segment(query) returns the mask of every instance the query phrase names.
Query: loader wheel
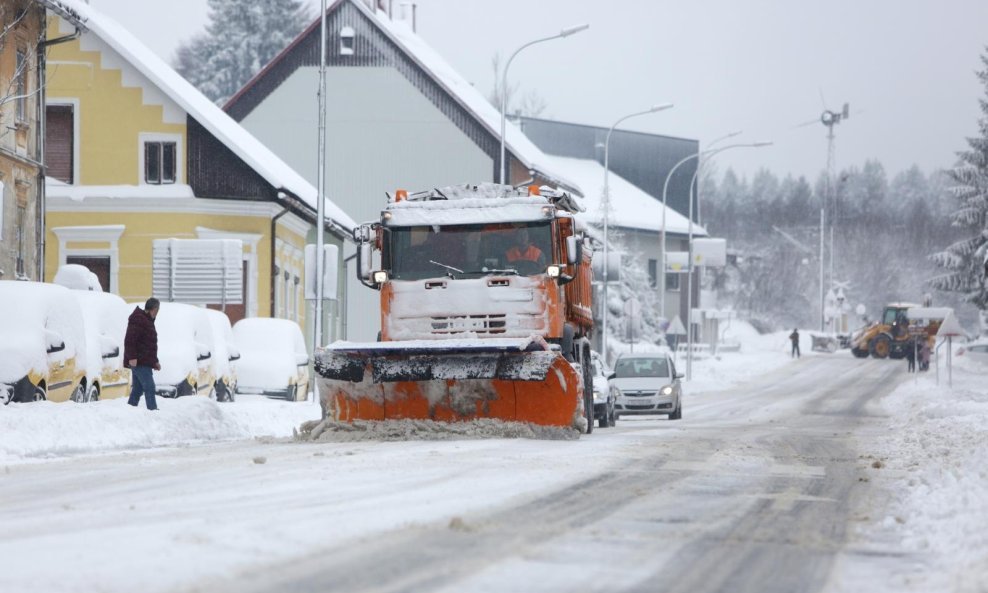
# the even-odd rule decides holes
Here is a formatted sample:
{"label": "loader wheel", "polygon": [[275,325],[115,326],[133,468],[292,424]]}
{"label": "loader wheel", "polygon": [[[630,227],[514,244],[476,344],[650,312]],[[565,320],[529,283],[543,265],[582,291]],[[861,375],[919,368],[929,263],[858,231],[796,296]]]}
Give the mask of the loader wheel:
{"label": "loader wheel", "polygon": [[869,354],[868,349],[862,349],[855,347],[850,350],[854,356],[858,358],[866,358]]}
{"label": "loader wheel", "polygon": [[880,359],[884,359],[888,357],[890,352],[891,346],[889,337],[885,335],[880,335],[871,342],[870,349],[871,356]]}

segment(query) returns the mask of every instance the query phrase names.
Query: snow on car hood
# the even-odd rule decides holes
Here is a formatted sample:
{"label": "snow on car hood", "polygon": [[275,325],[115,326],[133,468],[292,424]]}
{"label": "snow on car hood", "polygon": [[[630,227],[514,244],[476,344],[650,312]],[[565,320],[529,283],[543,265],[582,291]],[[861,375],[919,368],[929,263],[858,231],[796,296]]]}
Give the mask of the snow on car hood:
{"label": "snow on car hood", "polygon": [[615,378],[610,380],[610,385],[615,386],[622,391],[657,391],[663,387],[672,383],[669,377],[629,377],[627,378]]}
{"label": "snow on car hood", "polygon": [[197,353],[193,342],[184,340],[159,340],[158,347],[158,358],[162,370],[153,372],[156,385],[175,385],[181,382],[198,369],[197,362]]}

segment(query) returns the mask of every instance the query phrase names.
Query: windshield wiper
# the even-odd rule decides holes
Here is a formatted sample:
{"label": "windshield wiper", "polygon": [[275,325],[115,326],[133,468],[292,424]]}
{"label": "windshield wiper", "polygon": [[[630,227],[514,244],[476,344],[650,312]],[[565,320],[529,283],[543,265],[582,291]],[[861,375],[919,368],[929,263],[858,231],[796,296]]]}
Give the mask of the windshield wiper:
{"label": "windshield wiper", "polygon": [[503,269],[489,268],[485,266],[480,271],[480,273],[487,274],[507,274],[520,275],[516,269],[510,268]]}
{"label": "windshield wiper", "polygon": [[464,271],[454,267],[433,260],[429,260],[432,264],[448,269],[447,275],[448,274],[450,278],[454,278],[452,273],[455,272],[460,274],[464,274]]}

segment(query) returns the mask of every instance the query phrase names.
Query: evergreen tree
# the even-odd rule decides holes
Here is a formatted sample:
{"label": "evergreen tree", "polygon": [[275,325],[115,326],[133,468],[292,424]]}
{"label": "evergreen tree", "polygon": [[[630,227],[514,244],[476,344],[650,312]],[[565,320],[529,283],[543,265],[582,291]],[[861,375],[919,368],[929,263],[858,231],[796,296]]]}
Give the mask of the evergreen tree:
{"label": "evergreen tree", "polygon": [[988,309],[988,282],[985,277],[988,254],[988,47],[981,57],[983,69],[976,73],[985,90],[985,97],[978,99],[983,114],[979,121],[979,136],[967,138],[969,149],[960,153],[960,164],[949,172],[954,185],[950,190],[961,205],[953,214],[953,227],[966,230],[967,236],[932,256],[934,261],[947,272],[931,280],[932,287],[939,290],[963,293],[966,299],[983,311]]}
{"label": "evergreen tree", "polygon": [[176,50],[174,65],[177,71],[204,94],[218,104],[222,104],[232,96],[271,60],[293,41],[308,23],[310,14],[302,0],[207,0],[209,8],[209,22],[204,33],[194,36]]}

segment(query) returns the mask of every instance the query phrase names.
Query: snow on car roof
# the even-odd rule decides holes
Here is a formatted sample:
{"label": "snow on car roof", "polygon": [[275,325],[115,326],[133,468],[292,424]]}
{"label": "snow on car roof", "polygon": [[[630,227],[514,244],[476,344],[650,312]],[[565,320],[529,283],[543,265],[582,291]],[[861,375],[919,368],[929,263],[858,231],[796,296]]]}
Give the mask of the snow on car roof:
{"label": "snow on car roof", "polygon": [[[239,347],[243,349],[273,346],[290,339],[293,343],[302,338],[301,329],[297,323],[290,320],[274,318],[248,318],[239,320],[233,327],[233,333]],[[302,343],[304,348],[304,339]]]}
{"label": "snow on car roof", "polygon": [[[57,0],[64,6],[80,16],[86,28],[106,43],[226,146],[276,189],[283,189],[297,196],[315,210],[318,198],[317,189],[188,82],[150,49],[115,20],[103,14],[82,0]],[[328,198],[325,202],[326,217],[351,231],[357,224]]]}

